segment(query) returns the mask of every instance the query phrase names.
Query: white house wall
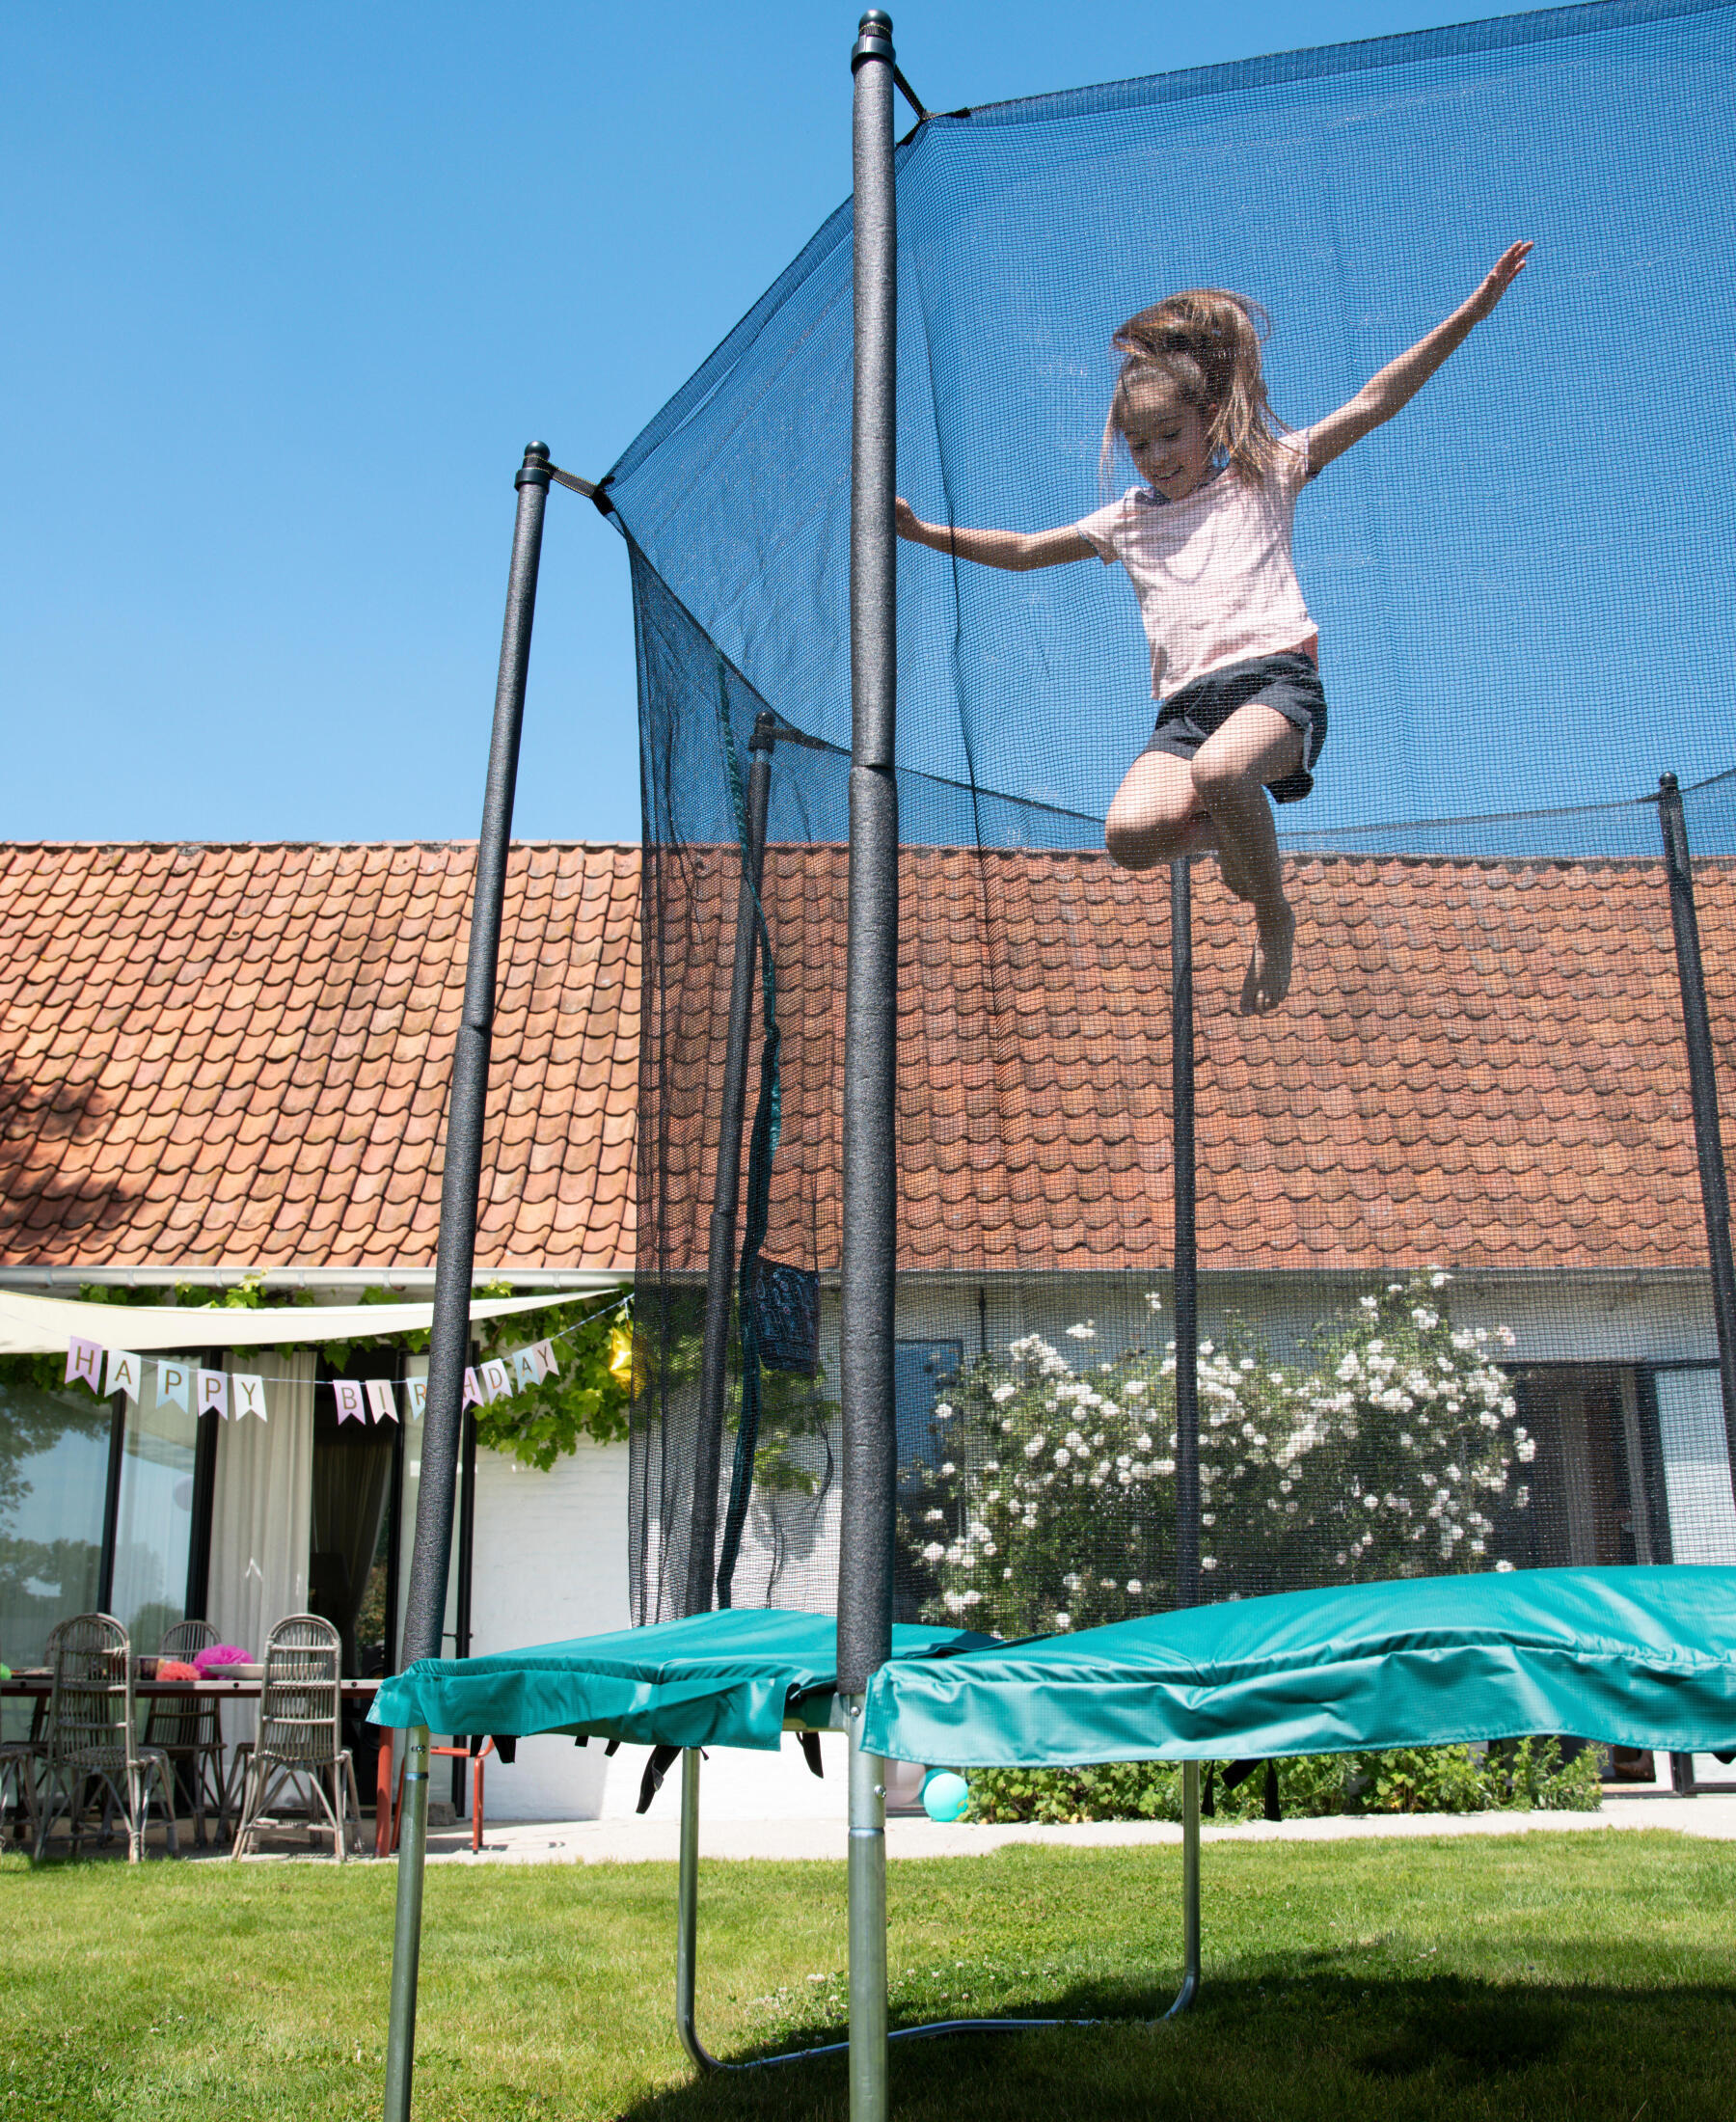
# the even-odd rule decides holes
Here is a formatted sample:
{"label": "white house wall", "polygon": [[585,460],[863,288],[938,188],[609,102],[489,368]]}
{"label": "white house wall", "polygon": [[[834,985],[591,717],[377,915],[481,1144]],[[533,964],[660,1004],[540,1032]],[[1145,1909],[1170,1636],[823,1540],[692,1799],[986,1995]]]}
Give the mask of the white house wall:
{"label": "white house wall", "polygon": [[[627,1446],[583,1444],[545,1474],[486,1449],[477,1452],[473,1545],[472,1651],[478,1655],[621,1629],[630,1625],[628,1560],[629,1453]],[[625,1746],[610,1760],[597,1740],[582,1750],[566,1737],[523,1739],[511,1766],[490,1760],[486,1778],[486,1815],[497,1820],[575,1820],[629,1816],[635,1809],[648,1749]],[[813,1779],[793,1738],[778,1755],[715,1749],[703,1772],[708,1819],[843,1817],[845,1798],[842,1742],[826,1740],[826,1781]],[[653,1809],[671,1813],[679,1801],[673,1775]],[[754,1560],[751,1537],[744,1548],[744,1565]]]}

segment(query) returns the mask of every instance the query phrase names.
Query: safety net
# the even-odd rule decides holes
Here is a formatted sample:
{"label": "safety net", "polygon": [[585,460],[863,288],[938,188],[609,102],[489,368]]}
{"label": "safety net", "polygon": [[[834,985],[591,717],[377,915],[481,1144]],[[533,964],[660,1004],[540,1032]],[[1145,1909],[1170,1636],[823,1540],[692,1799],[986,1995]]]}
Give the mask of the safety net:
{"label": "safety net", "polygon": [[[1024,1638],[1163,1614],[1178,1601],[1170,862],[1104,840],[1109,804],[1154,732],[1153,660],[1130,565],[988,565],[946,548],[955,526],[1043,533],[1099,514],[1144,522],[1241,476],[1214,459],[1171,502],[1105,442],[1124,322],[1176,289],[1230,288],[1261,304],[1281,465],[1255,497],[1287,510],[1330,725],[1306,800],[1276,804],[1284,892],[1296,917],[1293,980],[1278,1008],[1243,1010],[1257,919],[1209,857],[1190,864],[1197,1090],[1201,1593],[1209,1602],[1419,1576],[1603,1564],[1736,1564],[1736,1535],[1680,974],[1658,781],[1679,776],[1717,1071],[1728,1084],[1736,932],[1736,753],[1727,707],[1736,476],[1731,7],[1616,1],[930,117],[898,150],[898,485],[930,536],[898,556],[899,957],[896,1617]],[[853,214],[846,204],[623,456],[605,488],[631,553],[642,729],[645,885],[632,1530],[635,1620],[663,1621],[718,1603],[831,1612],[838,1569],[838,1292],[848,817]],[[1458,310],[1515,239],[1535,241],[1525,271],[1408,404],[1296,488],[1329,416]],[[706,1269],[716,1246],[728,1265],[727,1330],[707,1381]],[[764,802],[759,891],[743,883]]]}

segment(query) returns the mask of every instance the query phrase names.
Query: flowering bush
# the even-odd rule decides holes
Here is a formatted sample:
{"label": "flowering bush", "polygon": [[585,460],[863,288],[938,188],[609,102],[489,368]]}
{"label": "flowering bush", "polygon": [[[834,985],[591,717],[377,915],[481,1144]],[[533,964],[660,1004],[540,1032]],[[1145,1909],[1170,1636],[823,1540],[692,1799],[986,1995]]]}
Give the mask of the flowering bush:
{"label": "flowering bush", "polygon": [[[1275,1364],[1238,1328],[1198,1350],[1202,1573],[1210,1598],[1240,1597],[1305,1585],[1510,1566],[1493,1557],[1494,1507],[1529,1505],[1521,1469],[1535,1455],[1485,1330],[1455,1331],[1446,1309],[1446,1272],[1433,1268],[1361,1297],[1353,1317],[1316,1335],[1306,1369]],[[954,1379],[933,1416],[944,1457],[936,1480],[900,1528],[907,1556],[933,1589],[927,1614],[1006,1636],[1066,1631],[1168,1607],[1175,1596],[1176,1440],[1174,1348],[1134,1347],[1093,1363],[1094,1321],[1067,1328],[1068,1353],[1034,1334],[1009,1345],[1007,1361],[984,1356]]]}

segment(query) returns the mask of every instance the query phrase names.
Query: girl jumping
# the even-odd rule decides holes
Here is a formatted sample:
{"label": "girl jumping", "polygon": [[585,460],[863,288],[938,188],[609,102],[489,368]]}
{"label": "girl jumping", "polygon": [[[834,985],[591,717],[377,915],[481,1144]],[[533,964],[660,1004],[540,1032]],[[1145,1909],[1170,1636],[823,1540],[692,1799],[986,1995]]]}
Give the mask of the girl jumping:
{"label": "girl jumping", "polygon": [[1291,561],[1292,516],[1302,484],[1399,410],[1490,312],[1524,267],[1532,243],[1510,245],[1473,295],[1424,339],[1378,372],[1347,404],[1306,430],[1289,432],[1271,413],[1261,370],[1264,313],[1242,296],[1212,288],[1175,293],[1126,321],[1112,339],[1122,361],[1103,437],[1106,468],[1123,441],[1143,482],[1074,525],[1032,533],[924,524],[900,498],[896,525],[901,537],[979,563],[1018,572],[1099,557],[1128,571],[1150,644],[1156,723],[1152,740],[1126,773],[1106,816],[1106,849],[1117,863],[1135,872],[1178,857],[1216,851],[1227,886],[1252,907],[1258,934],[1240,999],[1245,1014],[1274,1010],[1288,991],[1296,918],[1286,898],[1269,801],[1295,802],[1310,793],[1328,717],[1317,667],[1317,639]]}

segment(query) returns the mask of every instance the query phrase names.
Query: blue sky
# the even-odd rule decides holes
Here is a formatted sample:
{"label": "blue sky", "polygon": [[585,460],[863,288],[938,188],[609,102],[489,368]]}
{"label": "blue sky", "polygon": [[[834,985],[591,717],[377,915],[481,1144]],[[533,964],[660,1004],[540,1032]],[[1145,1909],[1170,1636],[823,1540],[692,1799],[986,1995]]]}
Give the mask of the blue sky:
{"label": "blue sky", "polygon": [[[9,742],[0,830],[8,838],[408,838],[474,835],[478,815],[518,452],[535,435],[577,472],[603,471],[848,191],[851,5],[454,6],[10,8],[0,28],[9,329],[1,340],[0,658]],[[1208,11],[1029,0],[909,0],[893,10],[905,70],[936,109],[1452,20],[1452,4],[1220,5]],[[638,818],[631,626],[621,542],[582,502],[557,494],[551,505],[516,827],[523,837],[637,838]]]}

